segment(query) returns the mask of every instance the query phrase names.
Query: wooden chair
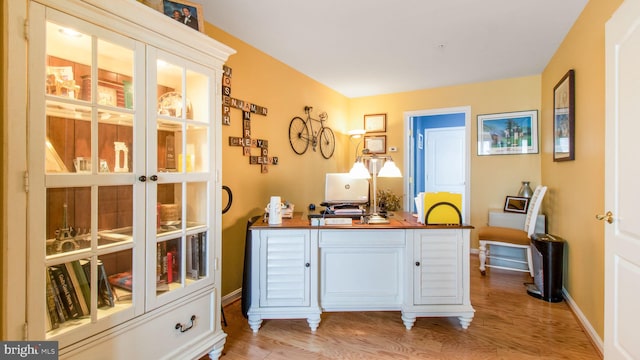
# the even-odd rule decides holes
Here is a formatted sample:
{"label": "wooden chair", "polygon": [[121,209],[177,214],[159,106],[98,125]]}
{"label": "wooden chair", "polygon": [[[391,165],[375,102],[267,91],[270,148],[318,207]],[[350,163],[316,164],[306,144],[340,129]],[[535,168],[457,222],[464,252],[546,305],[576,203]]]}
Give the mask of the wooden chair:
{"label": "wooden chair", "polygon": [[[479,229],[479,258],[480,264],[479,268],[482,275],[486,274],[486,267],[491,267],[509,270],[525,272],[529,272],[532,277],[534,276],[530,243],[530,239],[535,230],[538,214],[540,210],[541,204],[547,189],[546,186],[539,185],[535,189],[530,201],[523,230],[503,227],[487,226]],[[527,259],[524,261],[508,257],[490,256],[490,252],[487,248],[488,245],[497,245],[507,247],[525,249]],[[486,264],[487,258],[500,260],[501,265],[496,265]],[[521,266],[526,263],[526,270]],[[515,265],[510,268],[509,264]]]}

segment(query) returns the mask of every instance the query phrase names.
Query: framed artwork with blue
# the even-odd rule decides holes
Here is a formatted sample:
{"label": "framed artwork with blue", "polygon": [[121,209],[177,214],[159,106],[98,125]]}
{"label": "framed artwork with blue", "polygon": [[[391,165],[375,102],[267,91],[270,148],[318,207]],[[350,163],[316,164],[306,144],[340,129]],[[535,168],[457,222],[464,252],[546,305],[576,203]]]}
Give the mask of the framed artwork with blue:
{"label": "framed artwork with blue", "polygon": [[538,110],[523,111],[491,114],[478,115],[478,155],[505,155],[534,154],[539,152],[538,147]]}

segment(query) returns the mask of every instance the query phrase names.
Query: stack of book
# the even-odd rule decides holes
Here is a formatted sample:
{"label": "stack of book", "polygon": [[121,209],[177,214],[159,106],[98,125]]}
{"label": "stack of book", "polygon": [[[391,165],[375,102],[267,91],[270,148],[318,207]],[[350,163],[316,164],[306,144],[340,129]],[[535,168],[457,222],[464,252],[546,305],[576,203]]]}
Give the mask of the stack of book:
{"label": "stack of book", "polygon": [[[48,267],[46,277],[46,293],[48,330],[55,329],[66,321],[83,317],[90,315],[91,301],[91,262],[87,260],[78,260]],[[98,260],[97,268],[98,288],[98,295],[97,302],[99,307],[111,307],[115,306],[113,293],[108,281],[102,262]]]}

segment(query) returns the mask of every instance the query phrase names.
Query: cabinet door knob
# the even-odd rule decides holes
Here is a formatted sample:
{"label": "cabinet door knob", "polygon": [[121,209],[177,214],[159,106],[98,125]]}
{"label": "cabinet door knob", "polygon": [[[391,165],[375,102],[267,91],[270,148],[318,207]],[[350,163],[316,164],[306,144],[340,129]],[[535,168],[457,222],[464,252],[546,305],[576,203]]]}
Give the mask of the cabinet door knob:
{"label": "cabinet door knob", "polygon": [[146,182],[147,178],[145,175],[143,175],[139,177],[138,180],[142,182]]}
{"label": "cabinet door knob", "polygon": [[416,260],[415,265],[419,267],[420,266],[420,262],[418,260],[417,262]]}
{"label": "cabinet door knob", "polygon": [[305,262],[305,267],[308,267],[306,268],[310,267],[310,263],[308,261],[306,264]]}
{"label": "cabinet door knob", "polygon": [[158,176],[156,175],[152,175],[151,177],[150,175],[150,180],[152,181],[156,181],[158,180]]}

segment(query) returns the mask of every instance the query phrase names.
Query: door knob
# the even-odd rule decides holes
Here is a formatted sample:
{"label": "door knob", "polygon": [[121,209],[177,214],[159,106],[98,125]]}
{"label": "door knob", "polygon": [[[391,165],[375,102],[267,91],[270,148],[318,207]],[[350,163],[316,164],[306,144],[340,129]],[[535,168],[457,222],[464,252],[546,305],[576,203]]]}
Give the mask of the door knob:
{"label": "door knob", "polygon": [[603,220],[610,224],[613,223],[613,215],[611,211],[608,211],[606,214],[602,215],[596,215],[596,219],[599,220]]}

